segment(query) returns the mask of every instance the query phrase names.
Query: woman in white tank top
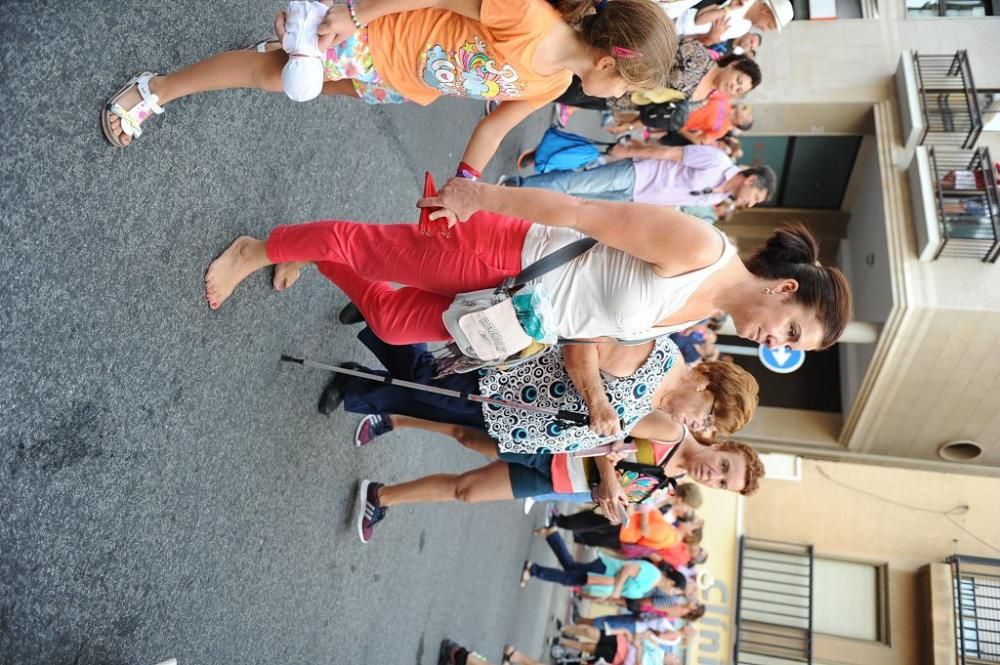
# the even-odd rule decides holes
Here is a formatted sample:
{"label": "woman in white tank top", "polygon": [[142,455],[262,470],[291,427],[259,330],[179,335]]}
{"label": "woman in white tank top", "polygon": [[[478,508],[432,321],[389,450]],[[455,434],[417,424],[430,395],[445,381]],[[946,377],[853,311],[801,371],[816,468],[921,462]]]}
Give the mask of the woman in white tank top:
{"label": "woman in white tank top", "polygon": [[[699,220],[671,209],[640,204],[576,199],[552,192],[531,192],[527,189],[497,187],[452,179],[437,197],[421,203],[445,208],[431,216],[447,218],[451,222],[467,219],[478,210],[489,210],[539,222],[526,234],[521,261],[527,262],[586,234],[601,242],[578,260],[542,278],[554,301],[565,337],[637,339],[681,329],[722,309],[730,315],[740,337],[773,347],[784,346],[805,350],[829,347],[839,338],[851,316],[851,295],[845,276],[837,269],[820,265],[816,242],[802,225],[780,227],[746,264],[721,232]],[[609,434],[618,431],[614,410],[601,389],[593,343],[565,345],[566,368],[587,403],[593,429]]]}
{"label": "woman in white tank top", "polygon": [[[458,178],[450,180],[438,196],[420,200],[419,206],[441,208],[430,214],[431,219],[466,220],[447,238],[422,236],[415,224],[374,224],[334,221],[276,227],[266,241],[243,236],[210,265],[206,278],[206,295],[213,309],[221,305],[239,283],[256,270],[276,264],[274,284],[281,291],[293,285],[305,264],[315,262],[320,272],[346,292],[375,334],[393,345],[449,339],[440,317],[457,293],[489,288],[518,273],[526,264],[585,234],[600,244],[542,278],[556,306],[561,337],[579,340],[640,340],[678,330],[722,310],[730,314],[740,337],[775,347],[785,345],[804,350],[828,347],[838,339],[850,317],[850,291],[841,271],[818,264],[816,243],[802,225],[783,227],[745,264],[720,232],[696,218],[660,206],[580,199],[539,189],[497,187]],[[620,434],[618,418],[603,390],[594,344],[566,344],[566,368],[588,407],[593,431],[606,436]]]}

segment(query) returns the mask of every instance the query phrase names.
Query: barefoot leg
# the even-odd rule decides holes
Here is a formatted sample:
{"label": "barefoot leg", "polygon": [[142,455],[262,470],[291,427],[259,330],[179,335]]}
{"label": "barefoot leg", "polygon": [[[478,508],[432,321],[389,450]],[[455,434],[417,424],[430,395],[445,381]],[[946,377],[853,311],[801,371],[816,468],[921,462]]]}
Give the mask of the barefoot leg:
{"label": "barefoot leg", "polygon": [[437,474],[401,484],[381,486],[378,496],[381,505],[387,507],[397,505],[417,503],[431,503],[461,501],[473,503],[490,501],[509,500],[513,498],[508,466],[505,462],[494,462],[486,466],[460,475],[450,474]]}
{"label": "barefoot leg", "polygon": [[278,264],[275,267],[273,281],[273,286],[275,290],[282,291],[288,289],[298,280],[301,275],[301,270],[305,267],[311,264],[311,262],[300,261],[298,262],[290,262]]}
{"label": "barefoot leg", "polygon": [[413,428],[438,433],[453,438],[465,447],[481,454],[490,459],[497,459],[498,453],[497,442],[485,432],[466,426],[431,421],[403,415],[391,414],[389,419],[394,429],[407,428]]}
{"label": "barefoot leg", "polygon": [[[154,77],[149,82],[150,92],[158,96],[161,107],[174,100],[194,93],[234,88],[256,88],[274,92],[282,90],[281,71],[288,57],[282,49],[262,54],[254,51],[241,50],[221,53],[172,74]],[[120,141],[127,146],[131,137],[123,134],[119,117],[105,110],[113,133],[119,136]],[[140,101],[139,91],[134,87],[118,101],[126,109],[131,108]]]}
{"label": "barefoot leg", "polygon": [[593,643],[586,644],[580,641],[561,637],[559,640],[559,644],[567,648],[589,654],[594,645]]}
{"label": "barefoot leg", "polygon": [[581,639],[595,642],[599,640],[601,632],[592,626],[576,624],[572,625],[564,626],[563,633],[570,637],[583,638]]}
{"label": "barefoot leg", "polygon": [[348,79],[324,81],[322,94],[328,96],[339,95],[353,97],[357,98],[357,93],[354,88],[352,81]]}
{"label": "barefoot leg", "polygon": [[528,656],[520,651],[515,649],[510,655],[510,662],[513,665],[544,665],[544,664]]}
{"label": "barefoot leg", "polygon": [[265,241],[246,236],[238,238],[217,258],[211,263],[205,276],[206,297],[212,309],[217,309],[230,295],[235,288],[247,277],[254,272],[271,264],[267,256]]}
{"label": "barefoot leg", "polygon": [[158,95],[162,104],[196,93],[235,88],[254,88],[272,92],[282,91],[281,72],[287,60],[287,55],[282,49],[262,54],[251,51],[239,50],[220,53],[171,74],[153,78],[150,83],[150,90]]}

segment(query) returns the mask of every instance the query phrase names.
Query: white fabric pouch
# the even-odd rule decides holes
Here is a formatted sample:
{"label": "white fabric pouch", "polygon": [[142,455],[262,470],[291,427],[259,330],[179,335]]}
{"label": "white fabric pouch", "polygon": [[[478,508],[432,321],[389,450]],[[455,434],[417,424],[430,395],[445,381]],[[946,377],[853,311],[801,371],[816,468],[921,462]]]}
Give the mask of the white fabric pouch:
{"label": "white fabric pouch", "polygon": [[463,353],[472,358],[487,361],[500,360],[527,348],[534,341],[523,329],[519,321],[510,296],[505,290],[498,293],[496,288],[458,294],[443,316],[443,323]]}
{"label": "white fabric pouch", "polygon": [[535,340],[525,332],[518,318],[510,293],[588,251],[597,241],[591,238],[583,237],[540,259],[521,271],[516,277],[509,277],[499,287],[458,294],[450,306],[442,315],[444,325],[452,336],[459,351],[467,357],[481,361],[495,361],[505,359],[528,348]]}

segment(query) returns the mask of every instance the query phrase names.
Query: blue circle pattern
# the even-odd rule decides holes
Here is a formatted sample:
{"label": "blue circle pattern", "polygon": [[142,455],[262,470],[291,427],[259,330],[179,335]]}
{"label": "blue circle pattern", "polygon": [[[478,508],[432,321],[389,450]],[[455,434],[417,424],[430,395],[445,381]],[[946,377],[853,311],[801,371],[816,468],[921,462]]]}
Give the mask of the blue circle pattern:
{"label": "blue circle pattern", "polygon": [[[587,449],[614,441],[617,437],[603,437],[592,432],[588,427],[555,420],[553,416],[513,408],[484,404],[483,411],[489,434],[498,441],[500,452],[535,453],[555,453]],[[574,390],[562,359],[562,349],[555,347],[530,362],[503,371],[492,369],[480,378],[480,393],[501,400],[529,403],[535,406],[581,413],[586,413],[586,406],[580,395]],[[653,409],[652,395],[674,363],[678,350],[668,336],[658,337],[650,356],[633,375],[604,382],[606,391],[620,418],[626,425],[626,432]]]}

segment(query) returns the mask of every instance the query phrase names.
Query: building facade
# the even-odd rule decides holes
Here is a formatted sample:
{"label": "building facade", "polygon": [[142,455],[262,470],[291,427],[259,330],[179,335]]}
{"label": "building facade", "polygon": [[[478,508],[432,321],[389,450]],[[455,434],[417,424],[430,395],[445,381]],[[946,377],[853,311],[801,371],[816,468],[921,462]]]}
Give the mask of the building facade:
{"label": "building facade", "polygon": [[[713,538],[707,565],[718,582],[703,594],[708,609],[688,665],[797,665],[985,665],[1000,662],[1000,528],[993,509],[1000,492],[1000,479],[869,465],[803,460],[794,480],[765,479],[758,494],[746,500],[711,491],[713,502],[698,512],[706,518],[706,535]],[[728,532],[729,543],[714,544]],[[733,512],[740,514],[734,530]]]}
{"label": "building facade", "polygon": [[[821,242],[823,258],[842,266],[852,283],[858,328],[869,332],[836,347],[832,355],[809,357],[800,377],[781,377],[785,391],[762,385],[762,406],[756,419],[740,436],[761,449],[810,457],[1000,476],[1000,265],[995,260],[1000,209],[991,207],[997,194],[991,163],[1000,158],[996,91],[1000,88],[1000,23],[991,0],[924,3],[902,0],[852,3],[841,0],[827,7],[814,2],[802,12],[837,20],[795,20],[780,34],[766,34],[759,56],[765,83],[749,97],[756,115],[755,127],[743,141],[748,160],[776,165],[782,184],[776,206],[741,213],[722,227],[748,252],[781,221],[798,220],[810,227]],[[809,363],[828,362],[839,379],[824,370],[808,376]]]}

